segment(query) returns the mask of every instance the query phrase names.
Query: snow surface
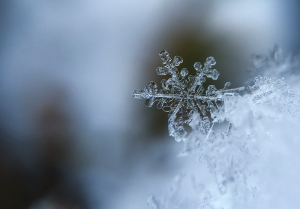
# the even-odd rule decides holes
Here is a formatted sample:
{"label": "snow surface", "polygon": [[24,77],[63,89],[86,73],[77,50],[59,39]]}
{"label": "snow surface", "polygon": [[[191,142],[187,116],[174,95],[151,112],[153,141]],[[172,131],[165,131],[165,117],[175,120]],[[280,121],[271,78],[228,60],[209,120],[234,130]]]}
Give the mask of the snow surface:
{"label": "snow surface", "polygon": [[[300,164],[298,152],[300,145],[299,141],[300,97],[286,82],[284,78],[277,79],[264,76],[257,76],[254,81],[254,85],[248,86],[248,93],[241,95],[237,93],[227,97],[222,97],[222,108],[210,110],[207,130],[203,131],[204,117],[201,111],[201,107],[194,106],[192,115],[189,121],[193,131],[183,140],[184,147],[179,157],[193,156],[200,161],[186,165],[182,173],[175,177],[169,193],[163,198],[157,198],[151,195],[148,199],[148,206],[153,209],[200,208],[204,209],[265,208],[297,208],[300,204],[299,198],[300,192],[298,188],[300,178],[298,174]],[[285,57],[277,46],[268,58],[257,57],[253,59],[254,69],[262,74],[266,74],[285,75],[290,79],[291,69],[295,71],[299,70],[299,60]],[[230,123],[226,132],[214,127],[214,123]],[[214,98],[221,94],[216,94],[205,100],[201,97],[209,105]],[[179,117],[183,117],[184,112],[174,110]],[[193,98],[197,98],[192,92],[188,92]],[[203,176],[203,168],[208,172]],[[177,103],[178,106],[183,104]],[[207,178],[203,178],[206,174]]]}

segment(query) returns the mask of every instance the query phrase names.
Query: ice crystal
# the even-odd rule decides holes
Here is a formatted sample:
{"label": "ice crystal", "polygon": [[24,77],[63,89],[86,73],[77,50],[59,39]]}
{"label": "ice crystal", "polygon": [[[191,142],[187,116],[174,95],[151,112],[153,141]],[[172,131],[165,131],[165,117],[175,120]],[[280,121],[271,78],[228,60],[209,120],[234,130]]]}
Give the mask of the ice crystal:
{"label": "ice crystal", "polygon": [[[223,106],[224,98],[236,95],[247,88],[243,87],[234,89],[228,89],[230,85],[230,81],[226,83],[223,89],[218,90],[214,85],[209,85],[206,91],[202,85],[206,80],[206,78],[217,80],[220,74],[217,70],[211,68],[217,63],[213,57],[208,57],[202,68],[201,62],[197,62],[193,65],[196,71],[196,76],[188,75],[188,71],[185,67],[179,72],[178,67],[183,61],[182,57],[176,56],[174,57],[173,62],[167,50],[159,53],[163,66],[156,69],[157,75],[169,75],[172,77],[167,80],[163,79],[161,82],[162,89],[158,90],[155,82],[151,80],[143,90],[133,92],[133,98],[146,99],[145,105],[150,107],[157,101],[157,108],[169,113],[168,127],[169,131],[169,135],[175,137],[176,142],[183,140],[187,137],[187,133],[184,128],[184,124],[188,124],[195,129],[200,129],[209,138],[213,140],[214,134],[212,130],[213,124],[219,120],[217,117],[210,117],[220,111],[223,111]],[[193,118],[197,114],[201,122],[197,124],[193,122]]]}

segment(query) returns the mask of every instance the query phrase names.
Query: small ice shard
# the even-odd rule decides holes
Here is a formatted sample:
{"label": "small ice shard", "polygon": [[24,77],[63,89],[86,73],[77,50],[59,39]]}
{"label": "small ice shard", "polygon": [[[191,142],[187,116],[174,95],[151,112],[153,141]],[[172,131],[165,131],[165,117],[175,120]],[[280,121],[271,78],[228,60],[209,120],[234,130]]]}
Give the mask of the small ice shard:
{"label": "small ice shard", "polygon": [[157,74],[160,75],[167,75],[168,73],[168,68],[162,67],[158,67],[156,70]]}
{"label": "small ice shard", "polygon": [[171,60],[171,59],[168,52],[164,50],[160,52],[159,55],[161,59],[163,65],[164,63],[165,67],[166,65],[170,64]]}
{"label": "small ice shard", "polygon": [[206,60],[205,65],[204,63],[205,67],[210,68],[216,64],[216,62],[214,58],[215,57],[208,57]]}
{"label": "small ice shard", "polygon": [[185,68],[183,68],[180,73],[181,77],[184,79],[188,74],[188,70]]}
{"label": "small ice shard", "polygon": [[217,90],[215,86],[213,85],[209,85],[207,91],[206,90],[206,95],[209,96],[215,95],[215,94]]}
{"label": "small ice shard", "polygon": [[217,80],[219,75],[221,74],[215,69],[213,69],[211,78],[214,80]]}
{"label": "small ice shard", "polygon": [[183,61],[183,59],[179,56],[175,56],[173,60],[173,65],[175,66],[179,66]]}
{"label": "small ice shard", "polygon": [[150,99],[146,99],[145,104],[147,107],[151,107],[153,104],[155,100],[153,99],[155,98],[148,98]]}
{"label": "small ice shard", "polygon": [[226,82],[224,86],[223,90],[227,90],[231,84],[230,82]]}
{"label": "small ice shard", "polygon": [[194,65],[194,67],[197,72],[201,72],[202,68],[201,70],[202,67],[202,64],[200,62],[196,62]]}

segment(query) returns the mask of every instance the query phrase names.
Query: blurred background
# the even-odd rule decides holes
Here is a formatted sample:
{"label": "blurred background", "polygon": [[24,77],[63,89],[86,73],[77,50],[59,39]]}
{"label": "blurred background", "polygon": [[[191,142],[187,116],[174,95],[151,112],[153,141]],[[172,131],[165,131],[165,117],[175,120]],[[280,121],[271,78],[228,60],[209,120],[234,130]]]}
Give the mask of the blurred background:
{"label": "blurred background", "polygon": [[148,82],[154,80],[158,85],[161,79],[156,73],[156,68],[162,66],[158,54],[162,50],[167,50],[172,57],[179,55],[185,60],[178,69],[186,67],[193,73],[193,64],[198,61],[204,63],[207,56],[214,56],[217,62],[216,68],[221,74],[218,81],[207,81],[206,85],[215,84],[219,89],[229,80],[233,88],[243,85],[250,78],[246,71],[251,65],[251,54],[268,54],[277,43],[285,52],[296,54],[300,53],[300,3],[296,0],[277,1],[273,0],[228,0],[224,1],[212,0],[156,0],[146,1],[130,0],[126,1],[66,0],[61,1],[53,0],[0,0],[0,7],[0,157],[0,209],[56,209],[147,208],[146,203],[147,196],[152,193],[158,194],[163,193],[171,178],[186,165],[185,159],[176,158],[182,145],[168,136],[167,121],[167,114],[153,107],[148,109],[142,100],[132,99],[132,91],[143,89]]}

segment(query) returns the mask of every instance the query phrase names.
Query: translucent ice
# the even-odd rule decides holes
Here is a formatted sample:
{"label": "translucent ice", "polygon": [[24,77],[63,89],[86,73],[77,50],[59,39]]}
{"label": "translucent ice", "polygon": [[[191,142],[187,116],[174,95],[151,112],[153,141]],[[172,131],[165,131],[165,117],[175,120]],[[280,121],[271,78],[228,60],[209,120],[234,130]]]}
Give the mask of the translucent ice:
{"label": "translucent ice", "polygon": [[171,60],[171,59],[167,51],[161,51],[159,54],[160,57],[163,64],[167,66],[168,65],[170,64]]}
{"label": "translucent ice", "polygon": [[168,68],[160,67],[159,66],[156,70],[157,74],[160,75],[167,75],[168,71]]}
{"label": "translucent ice", "polygon": [[175,66],[179,66],[183,61],[183,59],[179,56],[175,56],[173,60],[173,65]]}
{"label": "translucent ice", "polygon": [[185,78],[188,74],[188,70],[185,68],[182,69],[180,75],[181,73],[182,78]]}

